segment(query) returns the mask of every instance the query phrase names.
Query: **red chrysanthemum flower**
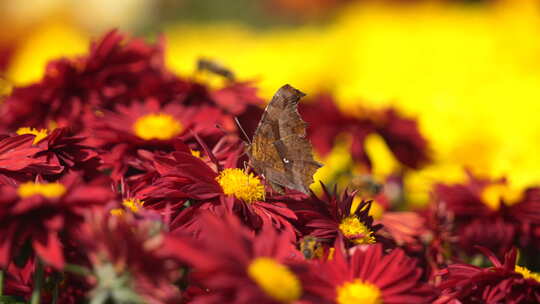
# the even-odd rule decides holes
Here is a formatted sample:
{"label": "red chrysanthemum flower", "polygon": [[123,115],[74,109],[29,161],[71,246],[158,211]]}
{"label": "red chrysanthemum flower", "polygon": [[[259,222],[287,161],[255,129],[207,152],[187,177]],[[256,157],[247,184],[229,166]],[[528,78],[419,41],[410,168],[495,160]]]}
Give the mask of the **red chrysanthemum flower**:
{"label": "red chrysanthemum flower", "polygon": [[272,225],[278,229],[287,231],[292,240],[296,237],[290,221],[296,219],[294,212],[281,202],[265,200],[267,196],[265,186],[259,177],[236,167],[241,149],[230,150],[224,163],[224,170],[211,151],[206,151],[210,159],[214,159],[210,166],[207,162],[189,152],[174,152],[171,157],[155,157],[155,165],[161,175],[152,186],[145,190],[147,194],[144,200],[149,202],[158,201],[172,202],[172,209],[180,209],[188,200],[190,205],[174,218],[171,224],[171,229],[192,229],[196,232],[204,224],[197,215],[202,210],[211,210],[217,213],[227,210],[235,213],[251,227],[256,230],[267,224]]}
{"label": "red chrysanthemum flower", "polygon": [[[48,164],[62,168],[61,174],[65,175],[70,172],[77,171],[88,177],[96,177],[99,173],[97,170],[101,161],[95,148],[83,144],[86,138],[78,136],[74,136],[68,128],[58,128],[50,132],[45,129],[40,130],[21,128],[18,133],[35,134],[34,143],[44,149],[37,153],[36,157],[45,159]],[[53,179],[57,179],[58,175],[54,175]],[[42,175],[46,175],[44,172]]]}
{"label": "red chrysanthemum flower", "polygon": [[20,249],[25,243],[29,242],[37,255],[45,262],[56,268],[61,269],[64,264],[64,257],[61,238],[73,236],[83,221],[84,212],[96,206],[104,206],[112,197],[112,193],[109,188],[97,180],[91,184],[84,184],[76,175],[68,175],[59,182],[50,183],[38,182],[27,182],[17,186],[7,185],[0,187],[0,254],[0,266],[4,267],[8,265],[12,257],[17,254]]}
{"label": "red chrysanthemum flower", "polygon": [[28,126],[38,128],[48,128],[58,126],[68,126],[77,131],[81,130],[84,114],[96,108],[112,108],[112,105],[129,103],[133,100],[141,100],[151,96],[165,100],[172,100],[178,90],[182,90],[186,87],[177,77],[165,71],[163,61],[163,49],[161,45],[152,46],[136,39],[125,42],[125,37],[116,31],[111,31],[100,40],[92,45],[88,56],[75,59],[60,59],[49,63],[42,80],[38,83],[23,87],[17,87],[5,101],[2,107],[2,126],[10,131],[14,131],[20,126]]}
{"label": "red chrysanthemum flower", "polygon": [[351,210],[355,193],[351,193],[344,191],[340,198],[335,187],[333,195],[323,184],[324,197],[321,199],[315,196],[296,211],[301,220],[305,222],[305,228],[308,229],[307,234],[323,240],[327,243],[333,244],[338,236],[342,236],[346,240],[348,245],[369,244],[373,244],[380,241],[386,242],[389,240],[376,233],[383,226],[379,224],[375,225],[373,218],[369,213],[372,201],[362,201],[356,210]]}
{"label": "red chrysanthemum flower", "polygon": [[134,102],[129,105],[118,105],[115,111],[106,111],[96,115],[89,124],[92,134],[90,138],[91,144],[100,147],[103,151],[104,167],[113,169],[112,178],[117,179],[122,177],[128,168],[130,163],[136,162],[138,157],[137,152],[140,149],[151,151],[158,151],[171,152],[174,147],[173,143],[180,138],[184,140],[192,138],[194,133],[206,139],[212,138],[216,140],[222,136],[222,131],[215,126],[222,124],[223,118],[220,109],[204,106],[193,106],[187,107],[177,104],[170,103],[166,105],[160,105],[156,99],[151,98],[142,103]]}
{"label": "red chrysanthemum flower", "polygon": [[394,249],[388,254],[383,253],[383,246],[379,244],[371,245],[362,245],[351,248],[348,254],[338,240],[333,258],[328,260],[319,260],[315,272],[320,278],[321,284],[307,285],[306,289],[333,303],[344,304],[362,303],[369,304],[381,304],[426,303],[430,303],[436,295],[435,289],[421,280],[422,274],[422,269],[418,267],[416,261],[408,256],[400,249]]}
{"label": "red chrysanthemum flower", "polygon": [[360,191],[356,195],[353,205],[355,205],[356,200],[362,197],[372,198],[373,201],[369,213],[374,219],[374,224],[380,224],[383,226],[379,233],[395,241],[398,246],[405,246],[410,249],[419,249],[421,246],[421,238],[427,235],[428,231],[424,217],[420,214],[414,211],[395,211],[400,209],[403,199],[401,190],[396,191],[396,187],[402,187],[401,180],[396,181],[394,176],[387,180],[386,184],[378,186],[382,190],[375,194],[367,192],[360,187]]}
{"label": "red chrysanthemum flower", "polygon": [[[300,112],[309,125],[308,135],[316,150],[324,156],[328,154],[336,143],[340,135],[351,135],[351,154],[353,159],[371,168],[371,161],[365,150],[365,141],[368,135],[375,133],[380,135],[398,160],[407,167],[416,169],[429,162],[427,140],[420,134],[416,120],[400,117],[394,109],[390,109],[383,111],[363,110],[369,113],[360,118],[344,113],[339,110],[332,97],[323,95],[308,103],[299,104]],[[324,119],[320,119],[320,113],[325,113]]]}
{"label": "red chrysanthemum flower", "polygon": [[471,176],[469,183],[465,184],[446,185],[442,184],[436,185],[435,192],[439,204],[443,204],[454,218],[454,232],[458,239],[458,246],[470,254],[474,252],[474,246],[480,246],[488,248],[500,256],[514,245],[524,248],[530,245],[532,241],[530,233],[533,227],[540,224],[540,188],[530,188],[523,191],[517,191],[509,187],[505,180],[495,181],[480,179]]}
{"label": "red chrysanthemum flower", "polygon": [[178,303],[180,299],[180,290],[174,284],[182,275],[181,266],[175,259],[164,254],[161,249],[165,244],[165,237],[162,223],[158,221],[143,219],[138,220],[129,214],[119,217],[104,213],[96,212],[87,217],[81,238],[84,247],[89,257],[93,270],[93,277],[90,281],[94,284],[94,288],[90,293],[92,297],[119,303]]}
{"label": "red chrysanthemum flower", "polygon": [[488,249],[483,251],[493,265],[492,267],[482,268],[467,264],[458,263],[451,265],[440,273],[442,277],[442,282],[439,287],[441,291],[441,296],[434,303],[440,304],[447,303],[479,303],[493,304],[500,303],[507,303],[511,304],[526,303],[540,303],[540,274],[531,272],[527,268],[516,265],[516,259],[517,251],[514,249],[505,254],[504,263],[497,259]]}
{"label": "red chrysanthemum flower", "polygon": [[35,136],[31,135],[20,135],[14,136],[0,135],[0,184],[15,184],[19,182],[31,180],[38,174],[45,175],[60,173],[62,169],[59,165],[48,163],[46,159],[42,157],[37,157],[37,154],[43,152],[45,148],[35,145]]}
{"label": "red chrysanthemum flower", "polygon": [[193,295],[193,303],[294,303],[310,298],[309,293],[305,292],[302,286],[303,278],[309,275],[307,266],[287,235],[279,234],[270,226],[265,226],[258,235],[241,224],[235,216],[228,214],[218,217],[207,212],[199,215],[205,224],[201,240],[190,240],[180,236],[172,236],[166,241],[164,250],[173,254],[193,267],[191,272],[190,283],[201,288],[198,293]]}
{"label": "red chrysanthemum flower", "polygon": [[455,237],[452,232],[453,228],[453,219],[442,204],[431,204],[427,209],[421,212],[426,220],[426,226],[429,231],[425,240],[427,244],[426,245],[423,253],[425,260],[426,267],[425,269],[430,278],[434,280],[434,275],[438,273],[438,272],[452,262],[451,249],[451,244],[455,241]]}

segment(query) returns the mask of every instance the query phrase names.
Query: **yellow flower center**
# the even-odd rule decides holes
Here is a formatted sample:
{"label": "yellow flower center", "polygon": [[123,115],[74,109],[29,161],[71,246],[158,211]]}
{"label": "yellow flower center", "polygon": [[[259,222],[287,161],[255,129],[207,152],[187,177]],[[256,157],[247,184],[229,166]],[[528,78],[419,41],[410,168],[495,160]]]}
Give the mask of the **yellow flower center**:
{"label": "yellow flower center", "polygon": [[43,196],[47,198],[57,198],[61,196],[66,192],[66,188],[62,184],[58,183],[53,183],[43,184],[31,182],[21,184],[18,188],[18,195],[22,198],[27,198],[35,195],[39,195]]}
{"label": "yellow flower center", "polygon": [[488,207],[493,210],[498,210],[502,201],[507,205],[512,205],[520,201],[522,197],[522,191],[517,189],[512,188],[506,184],[492,184],[483,189],[481,194],[481,198],[484,203]]}
{"label": "yellow flower center", "polygon": [[38,143],[48,135],[48,130],[46,129],[38,129],[27,127],[22,127],[15,132],[19,135],[31,134],[35,136],[33,143],[34,145]]}
{"label": "yellow flower center", "polygon": [[288,303],[298,300],[302,294],[302,287],[300,281],[293,272],[284,265],[271,258],[263,257],[259,257],[252,261],[247,270],[249,277],[271,298],[279,302]]}
{"label": "yellow flower center", "polygon": [[122,202],[123,206],[124,206],[129,209],[133,212],[136,213],[143,207],[144,203],[144,202],[138,199],[134,198],[135,199],[126,199]]}
{"label": "yellow flower center", "polygon": [[519,273],[526,279],[532,279],[540,283],[540,274],[535,272],[532,272],[528,269],[527,268],[516,265],[515,268],[515,272]]}
{"label": "yellow flower center", "polygon": [[148,114],[137,119],[133,125],[133,129],[136,135],[140,138],[146,140],[158,139],[159,140],[168,140],[173,138],[182,132],[183,128],[182,124],[178,121],[172,116],[167,114],[160,113],[156,114],[155,113],[151,114]]}
{"label": "yellow flower center", "polygon": [[360,280],[356,280],[352,282],[347,282],[337,288],[337,295],[336,302],[339,304],[354,304],[358,303],[367,304],[382,304],[381,293],[378,287],[369,283],[365,283]]}
{"label": "yellow flower center", "polygon": [[349,216],[344,218],[340,224],[339,228],[344,235],[348,238],[352,240],[355,244],[372,244],[376,242],[372,232],[355,216]]}
{"label": "yellow flower center", "polygon": [[256,201],[264,200],[265,196],[265,189],[258,177],[254,176],[252,172],[248,174],[243,170],[236,168],[229,168],[222,171],[215,180],[219,183],[223,190],[224,194],[229,195],[233,195],[239,199],[249,203]]}
{"label": "yellow flower center", "polygon": [[[129,210],[134,213],[138,213],[141,208],[143,207],[144,203],[145,202],[135,198],[130,198],[132,199],[127,199],[123,200],[122,205]],[[125,213],[124,209],[120,208],[115,208],[110,211],[111,214],[117,216],[121,216]]]}

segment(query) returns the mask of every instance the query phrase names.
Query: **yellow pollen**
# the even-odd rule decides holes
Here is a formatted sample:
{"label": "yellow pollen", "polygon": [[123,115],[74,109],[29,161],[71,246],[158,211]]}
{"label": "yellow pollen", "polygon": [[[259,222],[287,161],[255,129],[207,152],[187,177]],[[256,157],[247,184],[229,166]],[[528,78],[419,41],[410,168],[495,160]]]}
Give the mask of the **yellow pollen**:
{"label": "yellow pollen", "polygon": [[302,294],[302,287],[300,281],[292,271],[284,265],[271,258],[263,257],[259,257],[252,261],[247,270],[249,277],[270,297],[278,302],[289,303],[298,300]]}
{"label": "yellow pollen", "polygon": [[136,120],[133,126],[133,130],[138,137],[145,140],[151,140],[155,139],[162,140],[168,140],[173,138],[182,132],[183,128],[182,124],[178,121],[172,116],[167,114],[160,113],[156,114],[154,113],[143,116]]}
{"label": "yellow pollen", "polygon": [[120,208],[117,208],[110,210],[110,214],[114,216],[123,216],[125,213],[124,209]]}
{"label": "yellow pollen", "polygon": [[[135,198],[130,198],[132,199],[127,199],[123,200],[122,205],[127,209],[134,213],[138,213],[141,208],[142,210],[144,203],[145,202]],[[111,210],[110,209],[110,214],[114,216],[121,216],[125,215],[125,210],[122,208],[115,208]]]}
{"label": "yellow pollen", "polygon": [[43,196],[47,198],[57,198],[61,196],[66,192],[66,188],[62,184],[58,183],[53,183],[43,184],[31,182],[27,182],[19,185],[18,190],[18,195],[22,198],[27,198],[35,195],[39,195]]}
{"label": "yellow pollen", "polygon": [[493,210],[498,210],[500,207],[501,201],[509,206],[514,204],[520,201],[522,197],[522,191],[512,188],[506,184],[492,184],[483,189],[481,194],[481,198],[484,203],[488,207]]}
{"label": "yellow pollen", "polygon": [[521,274],[525,279],[532,279],[540,283],[540,274],[535,272],[532,272],[528,269],[527,268],[516,265],[514,271]]}
{"label": "yellow pollen", "polygon": [[136,199],[125,199],[122,203],[122,205],[130,210],[134,213],[136,213],[143,207],[144,203],[144,202],[140,200],[135,198]]}
{"label": "yellow pollen", "polygon": [[46,129],[38,129],[27,127],[21,127],[23,128],[19,128],[16,132],[18,135],[22,135],[29,134],[35,135],[33,142],[34,145],[38,143],[48,135],[48,130]]}
{"label": "yellow pollen", "polygon": [[339,304],[354,304],[358,303],[367,304],[382,304],[381,292],[377,286],[367,283],[365,283],[360,280],[356,280],[352,282],[347,282],[337,288],[337,295],[336,302]]}
{"label": "yellow pollen", "polygon": [[229,168],[222,171],[215,180],[219,183],[223,190],[224,194],[229,195],[234,195],[235,197],[248,203],[256,201],[260,201],[265,199],[265,189],[258,177],[254,176],[252,172],[248,174],[243,170],[236,168]]}
{"label": "yellow pollen", "polygon": [[191,155],[197,157],[197,158],[201,158],[201,152],[197,150],[191,150],[190,148],[190,151]]}
{"label": "yellow pollen", "polygon": [[344,235],[348,238],[352,240],[355,244],[372,244],[376,242],[372,232],[355,216],[349,216],[344,218],[340,224],[339,228]]}

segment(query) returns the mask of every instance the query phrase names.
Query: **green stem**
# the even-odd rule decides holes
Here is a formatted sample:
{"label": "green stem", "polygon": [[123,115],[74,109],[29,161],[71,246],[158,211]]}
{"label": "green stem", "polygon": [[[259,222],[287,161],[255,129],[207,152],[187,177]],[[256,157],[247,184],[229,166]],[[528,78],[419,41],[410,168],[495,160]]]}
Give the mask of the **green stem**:
{"label": "green stem", "polygon": [[54,282],[54,286],[52,298],[52,304],[57,304],[59,292],[59,279],[58,274],[55,278]]}
{"label": "green stem", "polygon": [[36,262],[34,276],[34,288],[32,292],[30,304],[38,304],[40,303],[41,291],[43,283],[43,275],[44,277],[43,266],[41,260],[37,259],[36,258]]}
{"label": "green stem", "polygon": [[4,273],[2,269],[0,269],[0,298],[3,294],[3,285]]}
{"label": "green stem", "polygon": [[65,271],[78,275],[83,276],[87,276],[91,274],[92,272],[87,268],[86,267],[73,264],[66,264],[64,267],[64,271]]}

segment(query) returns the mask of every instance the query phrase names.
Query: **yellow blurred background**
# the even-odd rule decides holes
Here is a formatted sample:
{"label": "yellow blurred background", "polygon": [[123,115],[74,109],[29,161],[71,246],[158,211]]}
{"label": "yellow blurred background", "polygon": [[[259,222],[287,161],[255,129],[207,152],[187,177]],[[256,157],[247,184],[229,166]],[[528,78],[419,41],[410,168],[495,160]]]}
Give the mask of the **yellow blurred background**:
{"label": "yellow blurred background", "polygon": [[[241,80],[256,80],[262,96],[268,99],[279,86],[288,82],[310,95],[325,91],[334,95],[343,109],[348,110],[360,105],[375,108],[393,106],[406,115],[418,119],[423,133],[429,139],[435,163],[409,175],[405,183],[414,203],[426,201],[432,182],[463,180],[465,166],[478,174],[494,177],[507,176],[513,187],[519,188],[540,183],[540,123],[537,116],[540,110],[540,6],[538,1],[524,0],[490,1],[476,3],[431,1],[322,1],[318,9],[309,4],[302,15],[302,1],[292,0],[293,11],[268,0],[261,7],[270,12],[268,17],[259,11],[247,17],[235,18],[235,12],[252,11],[244,1],[229,5],[233,11],[224,16],[219,15],[218,1],[209,1],[209,8],[172,1],[130,0],[118,1],[30,0],[1,2],[0,54],[6,54],[5,77],[19,86],[39,80],[47,61],[54,58],[85,53],[90,41],[109,29],[117,27],[133,35],[155,38],[161,32],[167,40],[166,59],[169,67],[181,75],[190,76],[194,72],[196,60],[201,57],[212,58],[231,68]],[[385,147],[376,138],[368,142],[368,151],[375,160],[375,175],[385,175],[397,166]],[[326,161],[330,171],[340,164],[347,155],[342,150]],[[209,13],[212,9],[218,12],[215,18]],[[199,21],[189,13],[202,16]]]}

